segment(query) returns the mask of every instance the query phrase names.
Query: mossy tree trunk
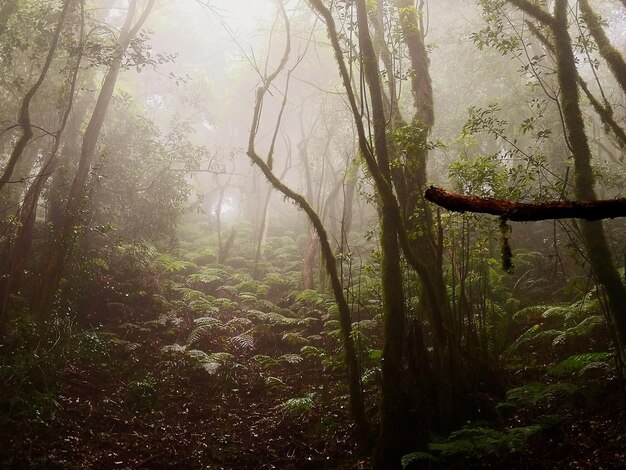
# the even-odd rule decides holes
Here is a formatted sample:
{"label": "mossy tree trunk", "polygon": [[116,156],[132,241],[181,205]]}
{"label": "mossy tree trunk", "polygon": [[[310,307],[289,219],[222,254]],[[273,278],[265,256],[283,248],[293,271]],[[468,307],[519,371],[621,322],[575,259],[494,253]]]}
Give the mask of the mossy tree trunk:
{"label": "mossy tree trunk", "polygon": [[[509,3],[516,6],[550,30],[554,38],[554,49],[557,71],[557,78],[560,89],[560,101],[563,111],[565,129],[571,148],[575,168],[574,183],[575,196],[580,201],[596,201],[595,180],[591,163],[592,156],[581,108],[578,86],[579,77],[571,38],[568,28],[569,5],[567,0],[555,0],[553,15],[527,0],[508,0]],[[580,226],[584,245],[588,255],[592,270],[597,280],[606,290],[610,313],[617,335],[619,348],[623,357],[626,343],[626,287],[620,277],[613,259],[602,221],[581,221]],[[593,21],[592,13],[588,11],[587,21]]]}

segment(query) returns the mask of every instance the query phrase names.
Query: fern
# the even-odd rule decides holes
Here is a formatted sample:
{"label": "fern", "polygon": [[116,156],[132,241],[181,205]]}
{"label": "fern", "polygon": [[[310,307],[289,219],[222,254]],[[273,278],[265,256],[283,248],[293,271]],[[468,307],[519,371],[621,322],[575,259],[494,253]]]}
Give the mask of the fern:
{"label": "fern", "polygon": [[325,332],[329,334],[334,334],[335,332],[340,331],[340,324],[338,320],[329,320],[324,323],[324,328],[323,326],[324,332]]}
{"label": "fern", "polygon": [[224,311],[231,312],[237,309],[238,307],[237,303],[227,298],[221,297],[219,297],[214,299],[214,304],[220,311]]}
{"label": "fern", "polygon": [[402,467],[406,468],[414,463],[423,462],[427,461],[428,462],[433,462],[437,461],[437,458],[431,454],[427,452],[413,452],[403,456],[401,460]]}
{"label": "fern", "polygon": [[273,391],[277,389],[282,389],[287,387],[287,385],[280,379],[279,378],[270,376],[266,378],[265,382],[270,391]]}
{"label": "fern", "polygon": [[380,367],[374,367],[366,370],[362,375],[361,380],[364,385],[369,385],[376,382],[379,382],[381,377],[381,371]]}
{"label": "fern", "polygon": [[203,292],[193,289],[185,287],[180,287],[173,289],[182,294],[182,297],[185,302],[189,302],[202,299],[206,299],[207,297]]}
{"label": "fern", "polygon": [[478,457],[488,454],[504,451],[509,451],[516,450],[524,446],[531,437],[544,430],[543,424],[534,424],[529,426],[512,428],[505,432],[500,432],[490,428],[466,426],[461,429],[450,434],[448,438],[440,442],[429,443],[429,449],[440,452],[444,456],[452,456],[460,454],[469,456]]}
{"label": "fern", "polygon": [[188,268],[192,268],[197,267],[192,263],[187,261],[179,260],[175,259],[172,254],[164,254],[157,257],[154,261],[155,265],[162,270],[169,273],[178,272],[184,270]]}
{"label": "fern", "polygon": [[301,416],[308,413],[312,411],[314,407],[313,395],[310,394],[305,397],[294,398],[287,400],[279,405],[278,408],[282,410],[286,414],[292,416]]}
{"label": "fern", "polygon": [[189,358],[198,366],[210,374],[214,374],[219,370],[221,366],[234,361],[234,357],[232,354],[225,352],[221,352],[208,354],[199,350],[188,350],[186,353]]}
{"label": "fern", "polygon": [[545,338],[552,339],[562,334],[562,331],[558,330],[549,330],[541,331],[541,325],[536,324],[532,326],[516,339],[512,345],[505,352],[510,353],[516,350],[522,345],[526,343],[532,342],[536,342]]}
{"label": "fern", "polygon": [[315,358],[323,358],[326,356],[326,352],[322,349],[314,346],[308,345],[302,347],[300,351],[301,351],[302,356],[308,359]]}
{"label": "fern", "polygon": [[194,283],[198,283],[211,284],[219,282],[223,282],[229,275],[221,268],[209,267],[211,268],[204,268],[201,272],[193,274],[187,277],[187,282],[191,284]]}
{"label": "fern", "polygon": [[225,326],[231,331],[235,331],[236,332],[242,330],[248,330],[254,324],[250,319],[243,317],[236,317],[227,322]]}
{"label": "fern", "polygon": [[284,354],[277,359],[280,361],[286,363],[292,364],[296,364],[300,363],[304,360],[303,357],[297,354]]}
{"label": "fern", "polygon": [[223,330],[224,326],[223,322],[213,317],[201,317],[194,321],[195,326],[188,338],[188,345],[192,345],[202,338],[206,336],[210,333],[215,330]]}
{"label": "fern", "polygon": [[304,306],[305,305],[329,308],[334,304],[334,299],[327,294],[315,290],[309,289],[302,291],[293,293],[291,297],[296,304]]}
{"label": "fern", "polygon": [[255,318],[262,322],[266,323],[273,326],[283,326],[292,325],[298,322],[296,319],[286,317],[278,313],[272,312],[264,312],[257,310],[253,310],[251,309],[246,311],[246,315],[250,317]]}
{"label": "fern", "polygon": [[613,355],[612,353],[604,352],[597,352],[595,353],[587,353],[574,355],[548,368],[548,375],[555,377],[561,377],[576,374],[582,374],[588,367],[599,366],[608,367],[608,361]]}
{"label": "fern", "polygon": [[183,353],[188,349],[186,348],[188,347],[177,344],[173,344],[171,345],[167,345],[161,348],[161,352],[166,353]]}
{"label": "fern", "polygon": [[254,340],[252,336],[248,334],[241,334],[234,337],[230,338],[230,342],[242,349],[246,350],[250,350],[254,349]]}
{"label": "fern", "polygon": [[451,433],[449,437],[440,442],[433,442],[428,445],[429,449],[440,453],[444,456],[451,456],[461,454],[471,456],[478,456],[494,452],[502,446],[503,436],[499,431],[490,428],[478,427],[470,427],[466,426],[460,430]]}
{"label": "fern", "polygon": [[194,312],[198,313],[211,314],[215,314],[219,312],[219,310],[214,304],[214,299],[205,298],[202,298],[191,301],[187,306]]}
{"label": "fern", "polygon": [[579,387],[573,384],[565,383],[558,383],[549,385],[537,382],[531,382],[522,386],[511,389],[506,394],[506,401],[497,407],[536,405],[541,403],[550,401],[560,395],[572,395],[578,391]]}
{"label": "fern", "polygon": [[257,303],[257,301],[258,303],[257,294],[249,292],[242,292],[240,295],[240,299],[242,302],[246,302]]}
{"label": "fern", "polygon": [[280,361],[277,360],[269,356],[265,355],[257,355],[251,358],[253,359],[253,360],[262,366],[266,369],[280,364]]}
{"label": "fern", "polygon": [[594,315],[586,318],[579,323],[572,327],[567,329],[553,339],[552,345],[556,346],[562,344],[570,340],[590,335],[600,326],[605,324],[604,318],[598,315]]}
{"label": "fern", "polygon": [[309,340],[301,335],[300,333],[290,332],[283,334],[282,340],[291,345],[298,346],[303,346],[309,344]]}

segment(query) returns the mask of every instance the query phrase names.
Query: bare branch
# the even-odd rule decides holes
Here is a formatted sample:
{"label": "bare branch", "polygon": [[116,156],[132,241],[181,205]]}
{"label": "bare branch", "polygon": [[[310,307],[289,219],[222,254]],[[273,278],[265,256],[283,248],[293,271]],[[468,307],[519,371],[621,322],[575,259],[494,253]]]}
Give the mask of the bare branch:
{"label": "bare branch", "polygon": [[432,186],[425,192],[425,199],[448,210],[456,212],[469,212],[496,215],[511,221],[536,221],[553,219],[576,218],[588,220],[598,220],[610,218],[626,217],[626,198],[607,200],[585,201],[551,201],[540,203],[527,203],[498,199],[464,195],[453,193],[438,187]]}

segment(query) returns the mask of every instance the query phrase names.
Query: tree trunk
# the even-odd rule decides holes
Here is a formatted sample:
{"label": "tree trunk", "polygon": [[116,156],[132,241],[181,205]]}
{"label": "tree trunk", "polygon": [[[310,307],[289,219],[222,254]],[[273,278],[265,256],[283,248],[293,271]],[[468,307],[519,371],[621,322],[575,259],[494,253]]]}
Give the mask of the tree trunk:
{"label": "tree trunk", "polygon": [[30,118],[30,105],[33,98],[39,89],[45,79],[50,67],[57,48],[65,20],[69,11],[72,0],[65,0],[62,11],[61,11],[46,58],[38,79],[29,90],[23,98],[18,119],[18,123],[21,128],[22,133],[18,139],[0,178],[0,194],[6,185],[11,183],[11,179],[16,165],[33,135]]}
{"label": "tree trunk", "polygon": [[156,0],[150,0],[137,23],[133,26],[137,5],[137,0],[130,0],[128,12],[119,36],[117,53],[105,77],[93,112],[83,138],[80,158],[77,171],[71,187],[59,241],[53,245],[46,268],[43,273],[38,296],[35,300],[33,311],[38,318],[44,318],[50,311],[67,261],[76,237],[81,232],[75,225],[79,222],[84,201],[86,187],[89,173],[96,154],[96,147],[107,113],[121,67],[124,55],[130,42],[139,31],[150,13]]}
{"label": "tree trunk", "polygon": [[[561,100],[566,128],[573,153],[575,168],[575,194],[579,201],[592,201],[596,199],[593,171],[591,165],[591,154],[579,101],[576,64],[568,29],[568,0],[556,0],[553,32],[555,37],[555,45],[557,64],[557,75],[561,92]],[[582,221],[580,225],[585,246],[595,275],[606,290],[612,316],[622,347],[626,346],[626,289],[615,266],[607,241],[602,221]]]}
{"label": "tree trunk", "polygon": [[578,4],[580,8],[585,22],[591,35],[598,46],[598,51],[607,63],[616,80],[625,94],[626,92],[626,62],[621,54],[612,44],[604,31],[599,19],[589,4],[587,0],[579,0]]}

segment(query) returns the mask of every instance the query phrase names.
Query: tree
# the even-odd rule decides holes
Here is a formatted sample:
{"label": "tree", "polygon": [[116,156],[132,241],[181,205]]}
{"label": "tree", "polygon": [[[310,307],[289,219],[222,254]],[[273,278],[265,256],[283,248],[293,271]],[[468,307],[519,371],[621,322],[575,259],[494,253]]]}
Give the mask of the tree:
{"label": "tree", "polygon": [[110,66],[103,81],[101,90],[90,120],[82,139],[82,146],[77,171],[71,186],[68,200],[60,230],[58,241],[52,248],[47,265],[42,275],[39,292],[32,309],[38,318],[43,318],[50,312],[62,275],[78,229],[76,225],[80,223],[85,201],[88,176],[96,154],[96,148],[109,106],[126,51],[132,40],[140,31],[155,5],[156,0],[149,0],[135,23],[135,16],[138,11],[138,0],[130,0],[127,14],[118,39],[118,44]]}
{"label": "tree", "polygon": [[[555,0],[553,15],[549,13],[540,6],[525,0],[507,0],[508,3],[518,8],[550,33],[552,40],[541,35],[542,41],[549,45],[555,56],[557,79],[560,90],[559,102],[562,112],[566,143],[574,159],[574,194],[577,200],[586,203],[597,200],[595,188],[595,178],[591,164],[592,156],[581,107],[579,88],[581,84],[571,37],[569,31],[569,6],[567,0]],[[583,220],[580,225],[583,240],[593,272],[599,282],[606,290],[611,315],[617,334],[617,346],[623,356],[626,342],[626,287],[621,279],[614,263],[602,222]],[[588,5],[581,5],[593,37],[600,41],[599,45],[610,64],[613,73],[618,81],[620,77],[620,58],[615,56],[615,50],[603,42],[606,38],[598,28],[597,19]],[[502,2],[485,2],[485,8],[501,8]]]}

